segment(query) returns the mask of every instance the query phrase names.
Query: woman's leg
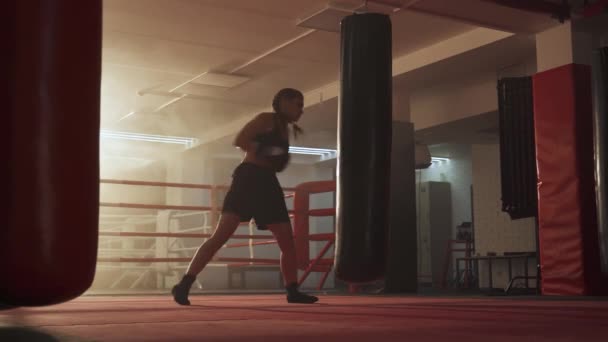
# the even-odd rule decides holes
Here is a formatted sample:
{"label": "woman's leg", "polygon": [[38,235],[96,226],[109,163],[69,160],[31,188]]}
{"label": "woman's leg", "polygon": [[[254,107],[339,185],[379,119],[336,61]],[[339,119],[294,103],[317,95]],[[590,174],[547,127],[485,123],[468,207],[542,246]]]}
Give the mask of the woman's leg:
{"label": "woman's leg", "polygon": [[291,225],[292,224],[288,223],[268,224],[267,227],[274,235],[279,245],[281,251],[280,260],[281,270],[288,295],[287,298],[288,302],[293,303],[313,303],[319,300],[314,296],[307,295],[298,291],[297,270],[297,263],[295,245]]}
{"label": "woman's leg", "polygon": [[240,223],[240,219],[239,215],[228,213],[223,213],[213,235],[199,247],[191,261],[185,275],[179,283],[173,287],[172,292],[175,301],[182,305],[189,305],[188,295],[190,288],[196,277],[204,268],[218,251],[226,242],[238,227]]}
{"label": "woman's leg", "polygon": [[230,213],[223,213],[219,221],[216,229],[212,236],[200,246],[192,259],[186,272],[186,275],[197,276],[204,268],[222,246],[223,246],[238,227],[240,223],[240,218],[238,215]]}
{"label": "woman's leg", "polygon": [[283,275],[284,285],[287,286],[294,283],[297,283],[297,263],[295,247],[291,225],[290,223],[280,223],[278,224],[271,224],[267,226],[268,228],[273,234],[278,243],[281,252],[280,257],[280,263],[281,271]]}

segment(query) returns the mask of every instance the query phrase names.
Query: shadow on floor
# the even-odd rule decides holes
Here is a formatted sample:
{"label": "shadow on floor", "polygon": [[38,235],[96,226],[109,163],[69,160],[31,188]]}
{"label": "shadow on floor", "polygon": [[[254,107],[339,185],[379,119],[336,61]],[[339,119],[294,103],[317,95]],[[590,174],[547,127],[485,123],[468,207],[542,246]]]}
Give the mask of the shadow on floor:
{"label": "shadow on floor", "polygon": [[19,342],[23,341],[42,342],[52,342],[61,341],[55,337],[44,332],[29,328],[21,327],[10,327],[8,328],[0,328],[0,341],[4,341]]}

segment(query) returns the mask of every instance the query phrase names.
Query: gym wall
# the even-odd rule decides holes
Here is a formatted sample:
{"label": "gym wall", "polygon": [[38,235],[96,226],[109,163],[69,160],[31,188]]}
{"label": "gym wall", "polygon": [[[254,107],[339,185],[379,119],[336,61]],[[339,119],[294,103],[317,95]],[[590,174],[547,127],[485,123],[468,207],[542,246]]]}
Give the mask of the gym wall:
{"label": "gym wall", "polygon": [[[473,192],[473,199],[475,234],[475,252],[485,256],[489,252],[500,254],[507,252],[532,252],[536,250],[535,237],[535,223],[533,218],[529,218],[512,221],[508,214],[502,211],[500,175],[500,157],[498,144],[490,145],[472,145]],[[493,261],[493,287],[503,287],[507,285],[508,281],[507,265],[506,261]],[[480,262],[479,276],[480,280],[480,287],[488,287],[487,262]],[[513,275],[523,274],[523,268],[514,260],[513,265]],[[536,260],[531,260],[529,264],[530,275],[534,275],[536,271]],[[530,281],[530,287],[535,286],[535,281]]]}

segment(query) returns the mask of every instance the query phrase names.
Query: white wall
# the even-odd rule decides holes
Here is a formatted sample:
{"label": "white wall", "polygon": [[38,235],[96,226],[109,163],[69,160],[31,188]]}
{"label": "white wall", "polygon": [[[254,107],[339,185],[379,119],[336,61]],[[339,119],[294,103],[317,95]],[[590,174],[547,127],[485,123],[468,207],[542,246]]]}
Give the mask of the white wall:
{"label": "white wall", "polygon": [[[434,162],[432,166],[426,169],[416,171],[416,177],[417,191],[420,191],[420,184],[428,181],[446,182],[450,183],[451,209],[451,231],[450,238],[455,240],[457,231],[456,226],[464,222],[472,222],[471,199],[472,172],[471,151],[471,146],[464,144],[444,144],[429,147],[431,155],[435,157],[448,157],[449,161]],[[454,263],[456,257],[465,256],[461,253],[454,253],[452,263]],[[422,218],[417,220],[418,226],[418,230],[420,233]],[[418,208],[420,198],[419,193],[416,197]],[[442,253],[445,251],[446,246],[440,246]],[[441,215],[441,213],[429,213],[432,215]],[[454,268],[452,265],[451,269],[453,272]]]}
{"label": "white wall", "polygon": [[410,97],[409,90],[404,86],[395,86],[394,84],[392,95],[392,115],[394,121],[406,122],[410,122],[411,118],[410,107]]}
{"label": "white wall", "polygon": [[456,226],[463,222],[471,222],[471,212],[470,189],[472,182],[471,145],[452,144],[447,146],[442,146],[443,153],[433,153],[433,146],[429,147],[433,157],[449,157],[450,160],[446,162],[436,162],[429,168],[417,171],[416,176],[417,183],[432,181],[450,182],[451,186],[453,238],[455,238]]}
{"label": "white wall", "polygon": [[[475,242],[476,254],[485,255],[489,252],[500,254],[507,252],[532,252],[536,251],[535,223],[533,218],[511,220],[508,214],[502,211],[500,173],[500,157],[498,145],[473,145],[472,152],[474,208]],[[493,266],[493,275],[494,287],[503,287],[507,285],[508,279],[506,262],[496,262]],[[480,287],[487,287],[488,279],[486,262],[480,262]],[[523,268],[515,261],[513,269],[514,275],[523,275]],[[531,261],[529,265],[530,276],[536,274],[535,261]],[[535,286],[533,281],[530,286]]]}
{"label": "white wall", "polygon": [[540,72],[555,68],[564,65],[572,63],[574,61],[573,50],[572,29],[572,25],[569,21],[563,24],[537,34],[536,39],[537,60],[538,70]]}
{"label": "white wall", "polygon": [[[453,235],[455,238],[456,226],[464,221],[471,221],[470,185],[473,184],[473,201],[475,232],[475,252],[480,255],[485,255],[489,252],[501,254],[505,252],[532,252],[536,250],[534,219],[511,220],[509,215],[501,211],[500,164],[498,144],[493,145],[453,145],[441,147],[442,154],[433,154],[439,157],[447,155],[446,150],[450,155],[450,161],[436,163],[432,167],[417,172],[417,182],[436,181],[450,182],[451,186]],[[507,285],[507,263],[500,261],[493,264],[493,275],[494,287],[503,287]],[[487,264],[483,262],[480,265],[480,287],[488,287]],[[523,275],[523,267],[516,260],[513,264],[513,275]],[[529,271],[531,275],[535,274],[535,261],[531,260],[529,264]],[[532,280],[529,286],[536,286]]]}
{"label": "white wall", "polygon": [[506,77],[532,76],[536,71],[536,58],[533,56],[516,64],[507,66],[495,71],[472,74],[467,77],[457,81],[442,82],[430,87],[410,90],[410,117],[417,130],[423,129],[469,117],[498,110],[497,85],[497,79]]}

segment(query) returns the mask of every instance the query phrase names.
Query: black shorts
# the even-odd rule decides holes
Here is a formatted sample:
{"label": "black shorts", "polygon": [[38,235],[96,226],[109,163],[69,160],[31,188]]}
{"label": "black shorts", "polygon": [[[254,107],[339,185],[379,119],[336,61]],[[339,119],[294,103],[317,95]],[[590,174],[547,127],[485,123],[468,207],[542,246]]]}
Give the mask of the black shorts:
{"label": "black shorts", "polygon": [[262,230],[267,229],[266,225],[280,223],[289,223],[290,219],[285,201],[285,197],[282,189],[274,171],[251,163],[242,163],[235,169],[231,186],[224,200],[222,213],[231,213],[239,215],[241,222],[246,222],[254,219],[258,228]]}

